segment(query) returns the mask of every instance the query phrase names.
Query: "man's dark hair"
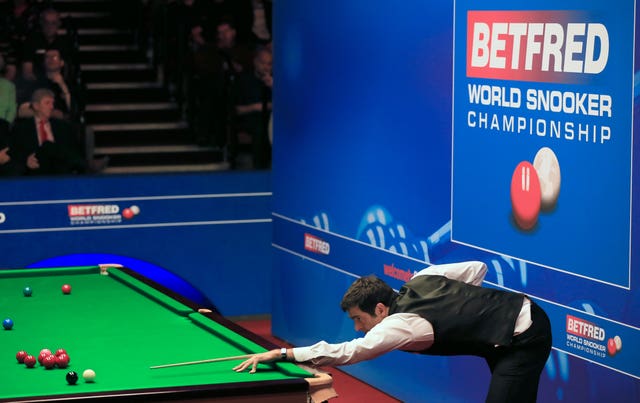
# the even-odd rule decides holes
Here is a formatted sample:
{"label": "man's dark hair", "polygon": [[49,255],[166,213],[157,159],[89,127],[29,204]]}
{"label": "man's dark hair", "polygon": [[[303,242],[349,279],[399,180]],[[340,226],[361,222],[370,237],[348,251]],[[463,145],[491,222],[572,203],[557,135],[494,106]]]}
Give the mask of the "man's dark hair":
{"label": "man's dark hair", "polygon": [[388,307],[392,302],[396,295],[393,289],[381,279],[374,275],[371,275],[357,279],[346,292],[341,302],[341,308],[344,312],[353,307],[357,307],[364,312],[375,316],[375,307],[377,303],[381,303]]}

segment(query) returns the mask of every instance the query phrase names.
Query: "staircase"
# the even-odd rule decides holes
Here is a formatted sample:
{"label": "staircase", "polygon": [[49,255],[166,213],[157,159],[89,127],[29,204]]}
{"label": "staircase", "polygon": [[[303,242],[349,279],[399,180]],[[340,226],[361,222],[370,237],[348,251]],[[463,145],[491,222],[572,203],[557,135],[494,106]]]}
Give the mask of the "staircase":
{"label": "staircase", "polygon": [[[78,37],[79,66],[86,91],[86,103],[84,117],[87,133],[88,151],[95,158],[108,157],[109,162],[102,174],[181,172],[211,171],[229,168],[221,150],[196,144],[180,102],[173,98],[162,81],[160,72],[153,62],[153,54],[140,44],[140,37],[137,27],[139,20],[133,17],[138,0],[54,0],[52,4],[61,14],[63,19],[74,26]],[[124,5],[132,11],[131,15],[117,13],[118,8]]]}

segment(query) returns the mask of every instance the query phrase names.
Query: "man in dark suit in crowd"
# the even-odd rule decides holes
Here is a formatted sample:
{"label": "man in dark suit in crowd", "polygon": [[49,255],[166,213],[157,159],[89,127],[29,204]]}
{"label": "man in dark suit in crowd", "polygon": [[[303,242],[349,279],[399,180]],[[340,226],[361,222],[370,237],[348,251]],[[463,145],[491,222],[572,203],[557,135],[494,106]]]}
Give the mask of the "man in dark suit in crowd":
{"label": "man in dark suit in crowd", "polygon": [[71,126],[68,122],[50,117],[54,108],[54,93],[48,89],[41,88],[33,92],[31,101],[34,117],[17,119],[10,142],[10,152],[17,174],[32,175],[72,174],[85,172],[87,165]]}

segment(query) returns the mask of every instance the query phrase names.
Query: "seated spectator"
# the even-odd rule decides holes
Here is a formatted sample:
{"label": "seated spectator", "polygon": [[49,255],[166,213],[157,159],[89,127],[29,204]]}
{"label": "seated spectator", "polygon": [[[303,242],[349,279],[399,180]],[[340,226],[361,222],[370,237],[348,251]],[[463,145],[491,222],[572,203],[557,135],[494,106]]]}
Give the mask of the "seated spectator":
{"label": "seated spectator", "polygon": [[21,61],[21,72],[24,78],[28,80],[35,80],[36,76],[43,65],[43,58],[45,50],[51,48],[57,48],[60,52],[62,57],[68,63],[65,75],[70,81],[74,79],[73,67],[75,66],[74,50],[72,42],[69,36],[60,36],[57,30],[61,27],[62,23],[59,13],[54,8],[47,8],[40,13],[40,30],[34,32],[28,36],[24,43]]}
{"label": "seated spectator", "polygon": [[[44,70],[43,75],[37,77],[36,81],[31,81],[22,79],[19,81],[20,87],[20,97],[22,102],[19,107],[19,117],[33,117],[33,110],[28,102],[24,102],[24,99],[31,96],[34,91],[39,88],[49,88],[54,94],[55,98],[52,116],[59,119],[74,120],[74,113],[77,109],[77,91],[72,83],[68,83],[64,78],[63,71],[65,64],[60,51],[56,48],[50,48],[45,51],[44,58]],[[22,87],[23,82],[28,85]],[[31,94],[26,93],[31,90]]]}
{"label": "seated spectator", "polygon": [[23,45],[27,37],[30,33],[35,32],[38,25],[38,18],[41,6],[39,2],[36,4],[29,0],[12,0],[7,2],[6,6],[0,12],[0,35],[4,41],[8,44],[8,48],[5,58],[6,67],[5,78],[13,81],[16,79],[19,62],[23,52]]}
{"label": "seated spectator", "polygon": [[13,131],[9,144],[11,157],[17,174],[36,175],[72,174],[85,172],[88,168],[73,132],[72,127],[68,122],[51,117],[54,107],[54,93],[48,89],[38,89],[33,94],[31,104],[34,117],[17,119]]}
{"label": "seated spectator", "polygon": [[271,92],[273,83],[272,72],[272,53],[266,48],[259,48],[255,53],[252,70],[241,72],[238,78],[234,103],[235,107],[235,135],[232,134],[231,142],[237,142],[237,134],[244,133],[249,134],[251,145],[253,167],[257,169],[267,169],[270,164],[270,144],[268,130],[271,108]]}
{"label": "seated spectator", "polygon": [[16,102],[16,91],[14,83],[4,77],[4,74],[6,66],[3,55],[0,53],[0,121],[5,121],[8,125],[12,124],[16,116],[17,109]]}
{"label": "seated spectator", "polygon": [[[203,9],[202,2],[198,0],[181,0],[170,2],[166,7],[166,45],[164,49],[166,52],[165,66],[169,85],[172,93],[182,97],[184,88],[184,81],[191,73],[191,60],[192,56],[191,51],[194,46],[194,40],[192,37],[192,30],[197,36],[198,30],[196,27],[201,27],[201,20],[204,13]],[[196,42],[202,38],[195,38]]]}
{"label": "seated spectator", "polygon": [[211,24],[211,27],[215,27],[220,22],[226,20],[233,21],[233,26],[235,30],[236,42],[251,46],[253,44],[251,31],[254,17],[252,5],[252,0],[210,0],[207,4],[207,10],[208,20]]}
{"label": "seated spectator", "polygon": [[233,107],[232,99],[233,87],[237,77],[241,72],[250,68],[251,64],[251,52],[248,47],[236,41],[236,32],[232,20],[222,20],[216,26],[216,43],[215,47],[202,48],[202,51],[195,54],[195,72],[200,80],[198,85],[193,87],[196,92],[197,111],[195,125],[196,139],[199,144],[207,144],[216,147],[224,147],[227,142],[227,130]]}

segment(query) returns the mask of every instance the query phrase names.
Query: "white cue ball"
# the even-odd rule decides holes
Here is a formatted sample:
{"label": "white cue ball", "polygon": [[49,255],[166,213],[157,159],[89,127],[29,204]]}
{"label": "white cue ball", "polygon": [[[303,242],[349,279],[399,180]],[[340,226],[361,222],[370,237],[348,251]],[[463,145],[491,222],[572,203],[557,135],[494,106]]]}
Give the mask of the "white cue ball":
{"label": "white cue ball", "polygon": [[95,381],[95,379],[96,375],[94,370],[90,369],[86,369],[83,373],[82,375],[85,382],[89,382],[90,383]]}
{"label": "white cue ball", "polygon": [[140,212],[140,208],[136,205],[132,205],[130,208],[130,209],[134,215],[138,215]]}
{"label": "white cue ball", "polygon": [[549,147],[542,147],[536,154],[534,160],[533,165],[537,172],[541,189],[541,209],[547,211],[552,210],[555,206],[560,192],[561,182],[561,174],[558,160],[554,152]]}

